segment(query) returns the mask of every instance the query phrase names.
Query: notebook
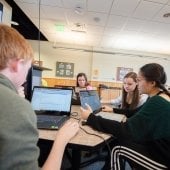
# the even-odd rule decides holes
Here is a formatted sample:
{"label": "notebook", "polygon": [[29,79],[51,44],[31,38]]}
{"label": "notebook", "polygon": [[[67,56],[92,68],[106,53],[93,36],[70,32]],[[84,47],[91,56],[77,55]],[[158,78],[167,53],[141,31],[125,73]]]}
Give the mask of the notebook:
{"label": "notebook", "polygon": [[51,87],[45,87],[35,86],[33,90],[31,102],[31,104],[37,116],[37,127],[40,129],[59,129],[65,122],[65,121],[69,119],[71,110],[71,103],[72,93],[72,89],[55,88]]}
{"label": "notebook", "polygon": [[99,97],[98,92],[95,90],[87,90],[85,91],[80,91],[80,96],[81,106],[84,108],[86,108],[86,103],[92,108],[93,114],[97,114],[95,115],[100,116],[107,119],[114,120],[121,122],[123,120],[124,116],[125,115],[119,114],[108,112],[102,112],[102,107]]}

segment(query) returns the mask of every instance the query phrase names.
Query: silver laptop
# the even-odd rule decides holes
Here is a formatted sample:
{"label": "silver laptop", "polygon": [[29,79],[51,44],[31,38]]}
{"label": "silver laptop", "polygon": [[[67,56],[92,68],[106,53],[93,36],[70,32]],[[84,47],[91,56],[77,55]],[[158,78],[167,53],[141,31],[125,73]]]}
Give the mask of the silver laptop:
{"label": "silver laptop", "polygon": [[80,91],[80,96],[81,106],[84,108],[86,108],[86,103],[92,108],[93,114],[95,114],[102,117],[107,119],[119,121],[119,122],[123,120],[124,115],[112,113],[110,112],[102,112],[102,107],[99,97],[98,92],[95,90],[87,90],[85,91]]}
{"label": "silver laptop", "polygon": [[35,86],[33,90],[31,102],[31,104],[37,116],[37,127],[40,129],[58,129],[63,125],[65,121],[69,119],[71,110],[71,103],[72,93],[72,89],[55,88],[51,87],[45,87]]}

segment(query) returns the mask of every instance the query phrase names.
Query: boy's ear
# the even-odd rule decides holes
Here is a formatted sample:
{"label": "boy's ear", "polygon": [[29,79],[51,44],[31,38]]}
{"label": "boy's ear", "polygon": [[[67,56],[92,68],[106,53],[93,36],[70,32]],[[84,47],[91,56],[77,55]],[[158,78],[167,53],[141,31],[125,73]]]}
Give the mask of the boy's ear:
{"label": "boy's ear", "polygon": [[17,72],[18,70],[18,68],[19,60],[11,60],[9,64],[9,67],[12,72]]}

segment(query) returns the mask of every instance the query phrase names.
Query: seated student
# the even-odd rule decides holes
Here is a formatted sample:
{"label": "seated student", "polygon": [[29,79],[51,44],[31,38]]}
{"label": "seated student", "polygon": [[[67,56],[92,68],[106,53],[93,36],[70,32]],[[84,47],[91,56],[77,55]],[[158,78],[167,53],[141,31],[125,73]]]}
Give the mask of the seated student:
{"label": "seated student", "polygon": [[[119,148],[117,151],[117,155],[121,154],[126,147],[132,149],[137,152],[132,155],[137,156],[134,154],[141,154],[159,163],[166,165],[170,170],[170,122],[170,94],[165,87],[166,79],[166,72],[165,74],[164,69],[161,65],[154,63],[149,63],[140,68],[137,80],[138,80],[138,87],[141,94],[149,94],[149,99],[145,103],[141,109],[134,115],[132,117],[128,118],[126,122],[119,122],[105,119],[99,116],[92,114],[92,109],[87,104],[87,109],[81,108],[81,118],[87,120],[87,124],[97,130],[107,133],[111,134],[116,137],[117,137]],[[114,166],[117,166],[119,158],[115,158]],[[125,158],[128,153],[127,149],[123,157]]]}
{"label": "seated student", "polygon": [[80,73],[77,75],[76,82],[76,87],[75,91],[78,92],[81,90],[92,90],[93,89],[91,85],[90,87],[90,84],[88,82],[87,77],[85,73]]}
{"label": "seated student", "polygon": [[[130,72],[126,74],[123,80],[122,96],[119,96],[118,98],[111,100],[111,104],[115,105],[117,107],[113,108],[112,108],[106,105],[103,106],[103,111],[110,112],[118,113],[123,114],[125,114],[127,118],[131,117],[134,113],[138,111],[146,101],[148,97],[148,95],[144,94],[139,94],[137,79],[137,74],[134,72]],[[117,108],[119,106],[122,108]]]}
{"label": "seated student", "polygon": [[[20,87],[24,82],[26,80],[26,76],[31,65],[33,58],[33,52],[31,47],[22,35],[21,35],[14,29],[8,26],[0,25],[0,102],[0,109],[1,107],[0,116],[0,170],[39,170],[38,163],[39,150],[37,146],[38,137],[38,133],[36,123],[36,117],[33,111],[29,102],[23,98],[19,96],[18,91]],[[56,136],[52,149],[45,163],[42,168],[44,170],[59,170],[60,168],[65,147],[69,141],[78,131],[79,127],[78,123],[74,123],[68,121],[59,131]]]}

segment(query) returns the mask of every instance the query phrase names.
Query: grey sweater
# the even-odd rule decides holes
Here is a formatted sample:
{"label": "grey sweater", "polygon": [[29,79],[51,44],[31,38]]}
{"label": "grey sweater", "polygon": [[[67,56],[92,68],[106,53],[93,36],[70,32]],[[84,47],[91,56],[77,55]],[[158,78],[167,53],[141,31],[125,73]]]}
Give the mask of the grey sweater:
{"label": "grey sweater", "polygon": [[14,86],[11,81],[1,74],[0,75],[0,170],[35,170],[39,169],[38,164],[38,159],[39,151],[37,145],[38,137],[38,133],[36,125],[36,119],[35,114],[30,105],[29,102],[19,96]]}

